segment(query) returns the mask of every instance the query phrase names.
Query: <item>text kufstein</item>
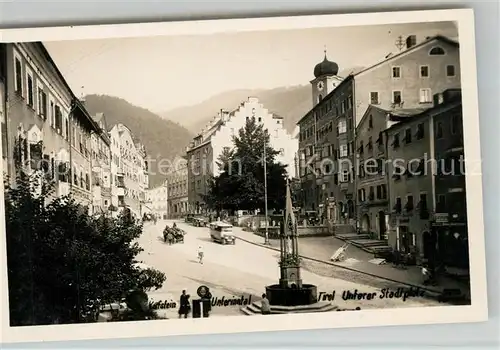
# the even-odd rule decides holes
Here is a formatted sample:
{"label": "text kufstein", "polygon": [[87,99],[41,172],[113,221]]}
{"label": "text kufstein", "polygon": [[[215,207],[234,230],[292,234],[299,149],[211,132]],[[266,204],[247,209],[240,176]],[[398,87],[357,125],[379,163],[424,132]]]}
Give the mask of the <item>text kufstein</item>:
{"label": "text kufstein", "polygon": [[[378,292],[362,292],[355,289],[354,291],[348,290],[344,290],[342,294],[342,299],[346,301],[349,300],[371,300],[375,299],[378,295],[380,299],[402,299],[402,301],[406,301],[408,298],[415,297],[424,297],[425,291],[419,288],[415,288],[398,288],[395,290],[389,288],[385,288]],[[333,293],[320,292],[318,297],[318,301],[333,301],[335,298],[336,291],[331,292]]]}

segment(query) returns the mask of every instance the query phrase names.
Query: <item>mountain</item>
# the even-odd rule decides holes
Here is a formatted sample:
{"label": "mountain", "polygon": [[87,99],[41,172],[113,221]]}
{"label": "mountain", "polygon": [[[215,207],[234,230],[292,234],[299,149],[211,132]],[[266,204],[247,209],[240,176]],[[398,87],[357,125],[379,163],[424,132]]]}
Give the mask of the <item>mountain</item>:
{"label": "mountain", "polygon": [[[162,159],[166,159],[173,160],[176,156],[185,154],[185,149],[194,135],[182,126],[172,121],[165,119],[146,109],[131,104],[125,100],[120,98],[106,95],[87,95],[85,98],[85,106],[91,115],[98,113],[104,113],[109,130],[116,124],[121,123],[127,126],[132,132],[134,137],[140,142],[144,144],[149,157],[157,160],[157,162],[150,162],[150,187],[161,184],[165,179],[165,175],[159,174],[158,169],[158,162]],[[164,161],[162,168],[166,167],[169,164]]]}
{"label": "mountain", "polygon": [[[257,90],[247,89],[242,89],[225,92],[214,96],[196,105],[181,107],[168,111],[159,113],[163,118],[174,121],[179,121],[188,129],[192,132],[196,133],[206,126],[221,109],[232,110],[239,106],[239,104],[250,96],[257,97],[263,105],[268,110],[283,117],[286,130],[292,133],[295,128],[296,124],[312,106],[312,95],[310,85],[302,85],[298,86],[283,87],[267,90],[261,89]],[[351,73],[363,69],[363,67],[355,67],[341,71],[339,76],[346,76]]]}

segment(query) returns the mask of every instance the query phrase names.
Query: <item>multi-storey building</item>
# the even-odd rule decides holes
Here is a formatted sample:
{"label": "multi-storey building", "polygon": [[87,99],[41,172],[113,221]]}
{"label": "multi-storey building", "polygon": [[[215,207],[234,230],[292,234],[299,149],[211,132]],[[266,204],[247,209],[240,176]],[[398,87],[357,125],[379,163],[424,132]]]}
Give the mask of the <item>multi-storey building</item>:
{"label": "multi-storey building", "polygon": [[117,124],[110,130],[111,148],[111,152],[113,159],[111,170],[114,180],[114,184],[112,188],[112,201],[114,206],[129,209],[133,216],[137,218],[142,217],[142,206],[145,201],[145,192],[149,185],[148,168],[145,147],[134,140],[132,132],[123,124]]}
{"label": "multi-storey building", "polygon": [[164,183],[157,187],[151,188],[146,191],[146,199],[147,203],[145,206],[149,209],[148,213],[156,217],[157,219],[164,220],[168,219],[169,212],[168,209],[168,195],[167,180]]}
{"label": "multi-storey building", "polygon": [[110,207],[112,203],[111,198],[111,152],[110,147],[111,141],[106,131],[107,127],[105,117],[103,113],[98,113],[93,117],[95,122],[97,123],[103,132],[99,134],[92,134],[91,139],[92,155],[91,159],[92,165],[92,189],[93,213],[108,213]]}
{"label": "multi-storey building", "polygon": [[54,196],[61,196],[71,194],[76,201],[91,208],[92,204],[90,182],[91,164],[90,139],[91,133],[100,133],[101,130],[72,91],[43,44],[39,42],[3,44],[3,53],[6,70],[5,98],[4,136],[8,173],[13,184],[15,184],[15,173],[21,168],[27,172],[43,172],[48,180],[54,180]]}
{"label": "multi-storey building", "polygon": [[450,96],[448,91],[448,99],[455,98],[450,104],[450,108],[434,116],[434,158],[438,166],[435,178],[435,213],[432,222],[432,228],[428,236],[423,240],[427,243],[423,250],[432,251],[437,247],[437,257],[448,267],[468,268],[469,264],[468,249],[468,235],[465,175],[465,167],[462,110],[462,105],[458,96]]}
{"label": "multi-storey building", "polygon": [[183,158],[176,158],[173,163],[173,166],[167,175],[166,181],[168,189],[168,209],[169,217],[173,219],[181,217],[189,212],[188,189],[188,169],[187,160]]}
{"label": "multi-storey building", "polygon": [[295,158],[298,146],[295,138],[288,134],[283,124],[283,118],[270,112],[254,97],[249,97],[247,101],[242,102],[239,107],[232,112],[222,111],[208,127],[195,137],[187,149],[188,165],[188,194],[190,206],[194,211],[204,210],[204,196],[208,194],[208,179],[219,174],[219,169],[217,163],[220,155],[226,150],[232,149],[234,145],[232,139],[246,123],[248,119],[253,118],[267,130],[270,136],[270,146],[279,152],[275,160],[285,165],[290,178],[295,176]]}
{"label": "multi-storey building", "polygon": [[417,111],[399,115],[395,112],[388,115],[388,126],[386,130],[387,176],[389,187],[390,208],[391,208],[390,228],[388,232],[388,243],[397,251],[413,254],[418,261],[435,257],[435,247],[438,240],[431,234],[436,210],[436,183],[435,174],[442,167],[435,160],[435,133],[440,131],[435,129],[435,119],[439,116],[443,118],[451,118],[450,112],[455,111],[461,103],[460,94],[453,90],[448,90],[440,94],[436,94],[434,106],[422,112]]}
{"label": "multi-storey building", "polygon": [[328,210],[324,212],[326,217],[334,222],[355,224],[356,220],[355,209],[355,187],[353,174],[355,155],[354,145],[355,131],[369,105],[375,105],[383,109],[394,111],[402,109],[433,107],[432,94],[452,88],[460,88],[460,68],[458,43],[441,36],[430,37],[417,44],[417,38],[412,35],[407,38],[404,50],[387,56],[384,60],[343,79],[337,76],[338,70],[337,64],[326,59],[315,67],[315,79],[311,81],[313,92],[313,107],[298,123],[300,130],[300,138],[301,178],[305,195],[304,207],[308,210],[316,210],[328,203]]}
{"label": "multi-storey building", "polygon": [[385,146],[386,142],[384,131],[386,128],[386,118],[388,111],[382,109],[376,106],[370,105],[361,119],[356,130],[356,150],[358,157],[358,161],[356,167],[357,215],[360,231],[363,233],[370,233],[380,240],[387,240],[386,231],[388,226],[389,212],[389,203],[386,172],[386,162],[387,158]]}

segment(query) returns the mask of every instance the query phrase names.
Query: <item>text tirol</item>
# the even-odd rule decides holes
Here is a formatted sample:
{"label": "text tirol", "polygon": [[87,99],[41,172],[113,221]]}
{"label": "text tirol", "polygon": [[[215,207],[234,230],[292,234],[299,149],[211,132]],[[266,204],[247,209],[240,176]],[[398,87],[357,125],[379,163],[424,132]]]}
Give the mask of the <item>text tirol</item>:
{"label": "text tirol", "polygon": [[[425,292],[419,288],[398,288],[395,290],[386,288],[378,292],[362,292],[355,289],[354,291],[350,290],[344,290],[342,293],[342,299],[346,301],[349,300],[372,300],[376,298],[378,294],[379,299],[402,299],[402,301],[406,301],[408,298],[415,297],[424,297]],[[336,291],[331,292],[333,293],[320,292],[318,297],[318,301],[331,301],[335,300]]]}

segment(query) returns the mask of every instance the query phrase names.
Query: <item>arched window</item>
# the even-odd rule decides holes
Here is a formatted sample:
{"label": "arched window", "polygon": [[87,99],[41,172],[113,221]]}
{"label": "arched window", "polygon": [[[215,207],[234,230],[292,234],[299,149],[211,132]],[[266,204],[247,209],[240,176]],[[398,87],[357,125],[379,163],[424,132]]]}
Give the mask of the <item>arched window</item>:
{"label": "arched window", "polygon": [[318,97],[318,102],[321,102],[323,98],[324,97],[320,94]]}
{"label": "arched window", "polygon": [[445,53],[444,49],[438,46],[437,47],[433,47],[429,52],[429,55],[445,55]]}

